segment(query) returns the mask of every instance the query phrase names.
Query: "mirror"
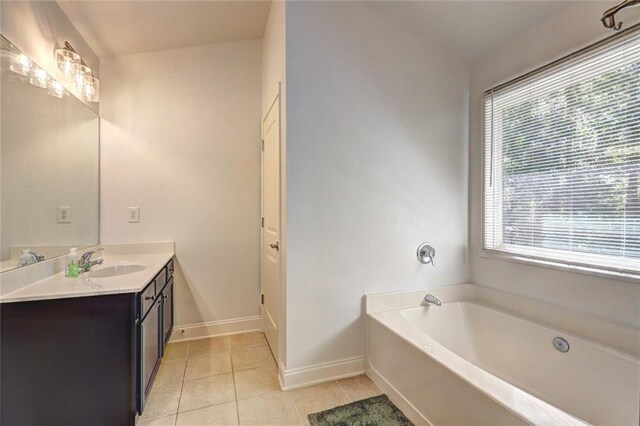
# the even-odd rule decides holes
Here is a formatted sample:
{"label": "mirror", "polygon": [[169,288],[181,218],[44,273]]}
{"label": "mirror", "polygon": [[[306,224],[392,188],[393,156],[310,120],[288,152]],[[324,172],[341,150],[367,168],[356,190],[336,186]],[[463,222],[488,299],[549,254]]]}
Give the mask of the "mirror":
{"label": "mirror", "polygon": [[91,246],[99,243],[99,117],[88,106],[68,92],[61,83],[52,78],[1,35],[0,125],[0,268],[2,272],[40,260],[66,254],[69,248]]}

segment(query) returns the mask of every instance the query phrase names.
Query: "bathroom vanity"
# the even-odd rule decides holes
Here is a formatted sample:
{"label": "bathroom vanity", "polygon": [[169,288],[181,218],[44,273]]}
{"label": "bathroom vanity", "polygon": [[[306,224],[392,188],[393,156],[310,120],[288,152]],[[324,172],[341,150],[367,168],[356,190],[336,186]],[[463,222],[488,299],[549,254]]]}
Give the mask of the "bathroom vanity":
{"label": "bathroom vanity", "polygon": [[136,414],[142,412],[158,367],[173,328],[174,308],[173,298],[174,286],[173,281],[174,265],[173,252],[124,256],[105,256],[104,264],[78,278],[65,278],[63,272],[30,285],[2,297],[0,329],[1,334],[0,357],[3,384],[0,388],[1,425],[135,425]]}
{"label": "bathroom vanity", "polygon": [[90,99],[80,99],[6,38],[0,35],[1,123],[2,176],[0,191],[2,224],[0,244],[0,425],[134,425],[137,413],[141,413],[173,326],[173,265],[174,243],[123,244],[118,246],[104,246],[103,262],[75,278],[64,277],[65,255],[72,248],[78,248],[78,255],[99,244],[99,151],[99,117]]}

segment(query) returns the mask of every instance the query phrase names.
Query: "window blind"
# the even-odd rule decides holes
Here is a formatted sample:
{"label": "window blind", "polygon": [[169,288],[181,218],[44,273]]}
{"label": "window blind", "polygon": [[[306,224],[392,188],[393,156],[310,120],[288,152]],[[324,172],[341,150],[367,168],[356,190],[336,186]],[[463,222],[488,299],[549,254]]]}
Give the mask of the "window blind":
{"label": "window blind", "polygon": [[484,249],[513,254],[523,257],[637,275],[640,274],[640,31],[634,29],[609,41],[600,43],[555,63],[486,92],[484,102]]}

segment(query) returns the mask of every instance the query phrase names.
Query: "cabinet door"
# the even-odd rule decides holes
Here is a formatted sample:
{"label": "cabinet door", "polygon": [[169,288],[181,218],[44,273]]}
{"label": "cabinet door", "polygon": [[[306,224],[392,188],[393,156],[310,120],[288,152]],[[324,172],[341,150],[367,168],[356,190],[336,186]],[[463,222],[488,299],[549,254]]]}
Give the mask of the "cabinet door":
{"label": "cabinet door", "polygon": [[159,345],[159,323],[162,306],[160,303],[155,303],[140,325],[140,362],[141,360],[139,382],[140,414],[143,411],[146,399],[151,388],[150,383],[156,370],[160,356]]}
{"label": "cabinet door", "polygon": [[163,293],[163,326],[162,333],[164,345],[167,344],[173,328],[174,297],[173,296],[173,278],[171,277]]}

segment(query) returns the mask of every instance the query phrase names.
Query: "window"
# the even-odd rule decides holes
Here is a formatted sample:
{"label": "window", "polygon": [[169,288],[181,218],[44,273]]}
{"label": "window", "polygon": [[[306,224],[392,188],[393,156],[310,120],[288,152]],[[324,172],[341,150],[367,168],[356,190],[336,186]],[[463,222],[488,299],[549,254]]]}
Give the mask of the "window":
{"label": "window", "polygon": [[512,254],[521,257],[635,275],[640,274],[640,31],[631,31],[590,47],[486,92],[484,100],[484,249],[496,252]]}

